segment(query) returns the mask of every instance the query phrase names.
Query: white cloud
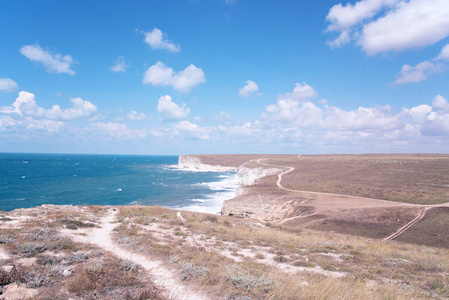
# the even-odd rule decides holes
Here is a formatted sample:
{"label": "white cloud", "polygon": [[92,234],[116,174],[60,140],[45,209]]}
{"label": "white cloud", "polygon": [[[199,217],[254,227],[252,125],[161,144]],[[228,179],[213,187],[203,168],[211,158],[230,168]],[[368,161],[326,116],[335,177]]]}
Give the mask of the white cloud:
{"label": "white cloud", "polygon": [[[56,133],[60,132],[63,127],[64,129],[65,123],[61,121],[47,120],[34,119],[30,117],[26,117],[19,119],[15,118],[11,115],[7,115],[1,114],[0,110],[0,132],[14,132],[19,133],[21,137],[25,136],[27,131],[31,131],[36,130],[45,131],[51,133]],[[20,131],[24,129],[26,131]]]}
{"label": "white cloud", "polygon": [[315,97],[317,94],[313,87],[309,86],[307,83],[303,82],[304,83],[296,83],[292,93],[289,92],[278,96],[278,100],[286,100],[303,101],[307,99]]}
{"label": "white cloud", "polygon": [[74,62],[70,55],[53,54],[49,52],[44,50],[38,45],[25,45],[20,49],[20,53],[22,54],[32,61],[38,62],[44,65],[48,72],[65,73],[71,75],[75,75],[75,71],[71,70],[71,66]]}
{"label": "white cloud", "polygon": [[221,111],[219,115],[214,117],[214,119],[215,119],[222,123],[230,123],[231,119],[232,121],[232,117],[229,112]]}
{"label": "white cloud", "polygon": [[248,80],[245,82],[245,86],[240,89],[239,90],[239,95],[243,97],[248,97],[253,95],[259,90],[259,86],[253,81],[252,80]]}
{"label": "white cloud", "polygon": [[127,65],[125,60],[123,56],[119,56],[116,60],[114,65],[109,68],[110,71],[115,72],[122,72],[126,73],[126,69],[130,66]]}
{"label": "white cloud", "polygon": [[402,51],[413,48],[422,48],[433,44],[449,36],[449,6],[446,0],[411,0],[407,1],[391,0],[362,0],[353,4],[344,5],[339,4],[332,7],[326,19],[330,24],[326,30],[340,32],[339,38],[327,43],[332,47],[340,46],[352,39],[369,55],[375,55],[379,53],[394,51]]}
{"label": "white cloud", "polygon": [[326,31],[342,31],[350,28],[353,26],[358,24],[364,20],[372,17],[380,10],[385,6],[390,6],[398,2],[398,0],[364,0],[356,2],[355,4],[346,3],[346,5],[338,4],[333,6],[329,11],[328,15],[326,16],[326,20],[331,23],[328,27]]}
{"label": "white cloud", "polygon": [[188,121],[182,121],[174,125],[174,127],[177,133],[181,132],[182,133],[188,138],[206,140],[211,139],[211,131],[214,129],[208,128],[202,128],[196,124],[192,123]]}
{"label": "white cloud", "polygon": [[432,74],[444,71],[444,65],[437,63],[433,63],[429,61],[425,61],[413,66],[407,65],[403,65],[399,74],[394,84],[416,83],[427,79]]}
{"label": "white cloud", "polygon": [[120,123],[110,122],[106,123],[98,122],[94,122],[89,125],[88,131],[97,136],[110,137],[121,139],[144,139],[148,135],[146,129],[129,129],[126,124]]}
{"label": "white cloud", "polygon": [[159,60],[156,64],[148,68],[145,73],[143,80],[142,79],[143,84],[151,84],[154,86],[172,86],[176,90],[183,92],[189,92],[193,88],[201,83],[206,82],[205,78],[204,73],[201,68],[198,68],[191,64],[183,70],[176,72],[171,68],[167,66]]}
{"label": "white cloud", "polygon": [[45,109],[37,105],[34,94],[25,91],[21,91],[12,106],[0,108],[0,113],[10,114],[14,113],[21,116],[28,116],[38,118],[56,120],[70,120],[74,119],[87,118],[97,111],[97,106],[88,101],[86,101],[80,98],[73,98],[69,100],[73,103],[72,108],[62,109],[59,105],[55,105],[50,109]]}
{"label": "white cloud", "polygon": [[145,114],[141,113],[138,113],[134,110],[132,110],[132,111],[126,114],[126,117],[131,120],[144,120],[148,118]]}
{"label": "white cloud", "polygon": [[338,37],[332,41],[327,41],[327,43],[332,49],[334,48],[338,48],[350,42],[351,40],[350,32],[346,30],[343,30]]}
{"label": "white cloud", "polygon": [[190,113],[190,109],[185,107],[187,106],[183,102],[181,106],[171,101],[172,98],[168,95],[166,95],[159,98],[157,109],[163,120],[164,121],[168,121],[185,119],[188,115]]}
{"label": "white cloud", "polygon": [[396,51],[401,51],[412,48],[416,48],[431,45],[449,36],[449,6],[447,0],[411,0],[408,2],[401,2],[395,10],[391,11],[385,16],[378,19],[364,26],[360,43],[368,55],[374,55],[381,52]]}
{"label": "white cloud", "polygon": [[449,44],[448,44],[446,45],[442,48],[442,49],[440,54],[435,58],[433,59],[436,60],[449,60]]}
{"label": "white cloud", "polygon": [[145,37],[144,41],[154,49],[162,49],[167,50],[170,52],[180,52],[181,49],[180,46],[175,44],[167,39],[167,35],[164,33],[159,29],[155,27],[152,31],[142,33],[146,36]]}
{"label": "white cloud", "polygon": [[0,78],[0,91],[5,92],[11,92],[17,89],[18,89],[18,87],[17,83],[12,80],[13,79],[7,78]]}
{"label": "white cloud", "polygon": [[436,111],[437,113],[442,114],[449,114],[449,106],[448,102],[445,98],[440,95],[437,95],[434,99],[432,103],[432,109]]}

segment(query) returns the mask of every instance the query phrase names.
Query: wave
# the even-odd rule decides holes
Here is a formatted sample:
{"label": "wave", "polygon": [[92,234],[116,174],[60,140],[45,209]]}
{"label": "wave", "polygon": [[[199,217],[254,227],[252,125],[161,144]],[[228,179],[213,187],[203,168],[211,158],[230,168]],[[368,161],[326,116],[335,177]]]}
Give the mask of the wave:
{"label": "wave", "polygon": [[231,175],[220,175],[219,178],[223,180],[211,182],[205,182],[194,184],[192,185],[197,186],[203,186],[214,192],[207,195],[203,198],[197,198],[188,200],[190,203],[184,206],[173,207],[179,209],[190,211],[205,213],[216,214],[220,214],[224,201],[235,197],[236,192],[238,185],[238,177],[236,173]]}

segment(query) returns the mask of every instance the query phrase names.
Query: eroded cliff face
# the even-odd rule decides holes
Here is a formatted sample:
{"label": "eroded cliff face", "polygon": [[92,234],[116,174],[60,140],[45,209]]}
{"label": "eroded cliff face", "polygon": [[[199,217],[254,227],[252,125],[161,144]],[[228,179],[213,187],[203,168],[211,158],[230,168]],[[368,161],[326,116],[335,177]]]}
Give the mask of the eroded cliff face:
{"label": "eroded cliff face", "polygon": [[200,159],[200,158],[193,156],[187,156],[183,155],[185,156],[180,156],[178,160],[178,166],[190,170],[198,171],[213,172],[228,172],[237,171],[238,168],[233,167],[229,167],[217,165],[213,165],[203,164]]}
{"label": "eroded cliff face", "polygon": [[238,174],[239,182],[240,186],[249,186],[255,184],[258,179],[268,176],[277,174],[281,172],[282,170],[275,168],[260,167],[256,168],[251,168],[244,166],[247,164],[240,166],[238,169]]}
{"label": "eroded cliff face", "polygon": [[238,172],[239,183],[239,187],[248,186],[255,184],[257,180],[266,176],[274,175],[279,173],[283,170],[277,168],[265,167],[246,167],[249,162],[237,168],[225,166],[205,164],[202,163],[199,157],[191,156],[180,156],[178,160],[178,166],[190,170],[198,171],[225,172]]}
{"label": "eroded cliff face", "polygon": [[265,212],[263,208],[260,205],[260,199],[258,193],[254,193],[255,185],[258,180],[264,177],[278,174],[283,171],[278,168],[260,166],[262,167],[257,167],[255,160],[249,161],[237,168],[206,164],[202,163],[199,157],[191,156],[180,156],[178,166],[189,170],[200,171],[211,171],[220,172],[237,171],[239,185],[235,193],[235,197],[224,201],[221,213],[227,215],[231,215],[243,217],[265,216],[269,212]]}

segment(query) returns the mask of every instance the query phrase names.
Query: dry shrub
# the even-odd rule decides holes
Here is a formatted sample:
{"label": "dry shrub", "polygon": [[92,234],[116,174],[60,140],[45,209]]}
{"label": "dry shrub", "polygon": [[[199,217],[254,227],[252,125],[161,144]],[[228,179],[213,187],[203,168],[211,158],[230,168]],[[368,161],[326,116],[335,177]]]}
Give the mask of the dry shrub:
{"label": "dry shrub", "polygon": [[71,280],[68,287],[70,291],[79,295],[82,294],[86,294],[93,291],[103,292],[107,290],[134,285],[139,283],[138,276],[140,272],[136,265],[122,260],[105,259],[104,261],[100,260],[92,261],[76,269],[75,275]]}

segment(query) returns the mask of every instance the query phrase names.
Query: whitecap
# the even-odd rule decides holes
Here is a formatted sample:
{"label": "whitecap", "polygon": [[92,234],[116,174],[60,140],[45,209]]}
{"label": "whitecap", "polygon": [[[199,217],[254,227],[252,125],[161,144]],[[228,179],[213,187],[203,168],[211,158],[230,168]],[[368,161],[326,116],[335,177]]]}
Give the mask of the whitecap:
{"label": "whitecap", "polygon": [[115,191],[120,192],[123,190],[120,188],[119,188]]}
{"label": "whitecap", "polygon": [[219,214],[222,208],[224,201],[230,199],[234,198],[238,185],[238,178],[237,174],[233,174],[229,175],[223,175],[222,180],[213,182],[205,182],[194,184],[197,186],[202,186],[206,187],[210,190],[215,192],[206,196],[202,199],[194,198],[196,199],[190,199],[191,204],[181,207],[175,207],[175,208],[183,210],[205,213]]}

